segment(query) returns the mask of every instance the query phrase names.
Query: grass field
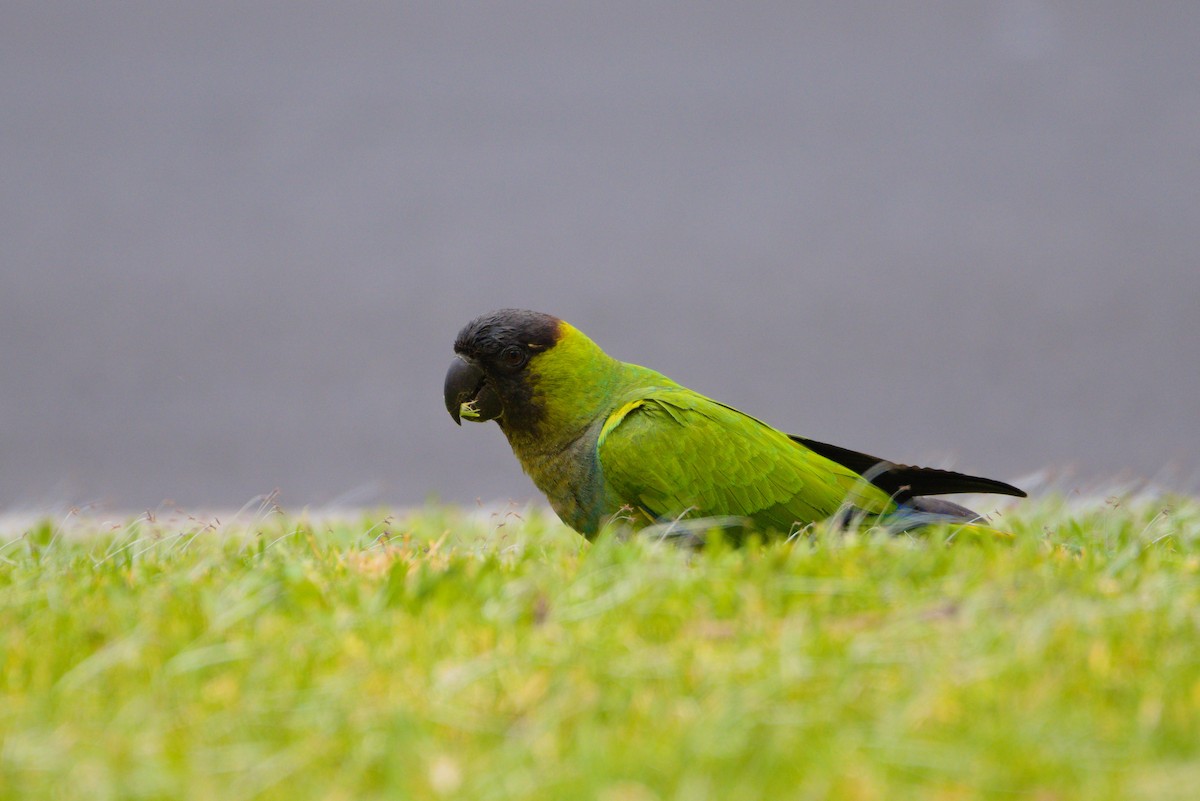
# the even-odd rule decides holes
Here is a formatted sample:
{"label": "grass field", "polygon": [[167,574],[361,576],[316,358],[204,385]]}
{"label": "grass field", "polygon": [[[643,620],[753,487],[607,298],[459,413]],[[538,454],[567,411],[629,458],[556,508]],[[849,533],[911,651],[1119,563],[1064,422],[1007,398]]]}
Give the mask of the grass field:
{"label": "grass field", "polygon": [[792,542],[693,552],[661,543],[608,537],[590,546],[545,514],[474,516],[447,509],[320,519],[263,512],[232,522],[140,519],[107,524],[95,519],[10,526],[0,546],[0,793],[4,799],[693,799],[1192,799],[1200,795],[1200,504],[1187,498],[1069,507],[1052,499],[1016,505],[1004,521],[1014,538],[958,536],[946,529],[900,538],[818,531]]}

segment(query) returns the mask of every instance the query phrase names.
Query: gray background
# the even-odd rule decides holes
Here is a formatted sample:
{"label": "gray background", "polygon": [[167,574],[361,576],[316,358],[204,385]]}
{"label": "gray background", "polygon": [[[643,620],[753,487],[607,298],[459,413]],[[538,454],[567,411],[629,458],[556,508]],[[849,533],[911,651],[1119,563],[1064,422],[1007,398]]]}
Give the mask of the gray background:
{"label": "gray background", "polygon": [[441,405],[441,383],[455,331],[475,314],[509,304],[553,312],[577,324],[616,356],[643,363],[789,430],[901,460],[935,462],[1008,479],[1072,464],[1080,477],[1195,475],[1200,431],[1200,3],[1061,3],[487,3],[64,3],[39,0],[0,9],[0,509],[92,500],[129,508],[160,504],[235,505],[278,487],[285,505],[533,497],[496,426],[455,428]]}

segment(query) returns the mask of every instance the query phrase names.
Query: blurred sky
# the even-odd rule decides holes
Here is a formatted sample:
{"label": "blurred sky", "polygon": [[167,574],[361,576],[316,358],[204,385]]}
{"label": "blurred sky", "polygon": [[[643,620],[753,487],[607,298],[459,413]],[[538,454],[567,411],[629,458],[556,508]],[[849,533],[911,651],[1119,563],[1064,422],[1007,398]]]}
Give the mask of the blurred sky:
{"label": "blurred sky", "polygon": [[442,406],[441,385],[455,333],[470,317],[499,306],[533,307],[569,319],[617,357],[646,364],[787,430],[903,461],[924,461],[1011,480],[1044,467],[1074,466],[1079,476],[1159,475],[1166,466],[1194,476],[1200,457],[1200,3],[657,3],[71,3],[5,2],[0,27],[0,509],[97,500],[117,508],[236,505],[278,487],[285,505],[535,498],[495,425],[455,427]]}

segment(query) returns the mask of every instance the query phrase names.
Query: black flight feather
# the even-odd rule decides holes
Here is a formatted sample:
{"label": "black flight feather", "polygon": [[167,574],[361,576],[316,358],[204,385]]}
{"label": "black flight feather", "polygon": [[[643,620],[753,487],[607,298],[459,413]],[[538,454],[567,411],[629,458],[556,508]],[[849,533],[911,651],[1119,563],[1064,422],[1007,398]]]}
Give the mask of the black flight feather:
{"label": "black flight feather", "polygon": [[789,435],[792,440],[837,463],[867,478],[872,483],[901,503],[918,496],[964,493],[991,493],[1026,497],[1026,492],[1002,481],[967,475],[953,471],[893,463],[877,457],[799,436]]}

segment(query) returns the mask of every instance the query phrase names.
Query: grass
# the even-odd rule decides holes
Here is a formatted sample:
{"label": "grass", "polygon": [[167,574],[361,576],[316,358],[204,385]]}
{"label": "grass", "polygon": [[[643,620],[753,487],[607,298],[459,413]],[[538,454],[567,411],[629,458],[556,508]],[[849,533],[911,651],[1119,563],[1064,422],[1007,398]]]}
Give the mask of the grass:
{"label": "grass", "polygon": [[195,520],[37,523],[10,529],[0,547],[0,798],[31,799],[642,799],[1191,799],[1200,785],[1200,502],[1182,499],[1070,509],[1059,499],[1019,504],[1006,520],[1014,538],[957,536],[947,529],[901,538],[818,531],[797,541],[693,552],[646,540],[585,542],[547,516],[481,518],[433,507],[406,516],[321,519],[270,514],[223,525]]}

